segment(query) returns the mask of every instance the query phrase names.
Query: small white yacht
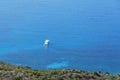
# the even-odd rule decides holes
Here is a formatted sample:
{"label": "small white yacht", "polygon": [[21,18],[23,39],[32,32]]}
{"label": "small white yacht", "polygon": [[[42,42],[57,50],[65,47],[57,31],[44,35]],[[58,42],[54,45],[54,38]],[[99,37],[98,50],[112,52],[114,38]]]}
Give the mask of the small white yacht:
{"label": "small white yacht", "polygon": [[49,44],[50,40],[45,40],[44,43],[45,46],[49,46]]}

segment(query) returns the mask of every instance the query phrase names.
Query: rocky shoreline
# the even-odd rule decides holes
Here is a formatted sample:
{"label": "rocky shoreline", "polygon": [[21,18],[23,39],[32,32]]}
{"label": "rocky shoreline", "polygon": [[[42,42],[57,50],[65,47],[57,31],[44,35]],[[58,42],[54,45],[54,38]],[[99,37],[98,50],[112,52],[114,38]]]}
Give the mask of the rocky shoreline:
{"label": "rocky shoreline", "polygon": [[80,70],[64,69],[59,69],[43,70],[34,70],[27,66],[26,67],[18,66],[13,65],[2,62],[0,62],[0,80],[120,80],[120,75],[118,74],[112,75],[107,72],[105,73],[98,71],[100,72],[91,72]]}

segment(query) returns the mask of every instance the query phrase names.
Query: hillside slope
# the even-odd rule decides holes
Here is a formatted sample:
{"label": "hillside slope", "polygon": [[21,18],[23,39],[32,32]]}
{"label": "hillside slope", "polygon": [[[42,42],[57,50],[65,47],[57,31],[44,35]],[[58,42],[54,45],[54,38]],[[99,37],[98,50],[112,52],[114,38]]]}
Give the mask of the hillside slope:
{"label": "hillside slope", "polygon": [[120,80],[120,75],[116,74],[117,75],[110,75],[110,74],[106,72],[107,73],[97,72],[91,72],[79,70],[63,69],[46,70],[34,70],[29,67],[26,66],[26,67],[12,65],[2,62],[0,62],[0,80]]}

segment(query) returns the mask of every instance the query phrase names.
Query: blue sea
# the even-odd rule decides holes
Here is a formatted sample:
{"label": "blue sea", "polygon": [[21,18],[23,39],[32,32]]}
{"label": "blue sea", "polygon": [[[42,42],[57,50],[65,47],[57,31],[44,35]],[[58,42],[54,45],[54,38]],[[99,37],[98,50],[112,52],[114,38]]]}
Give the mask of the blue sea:
{"label": "blue sea", "polygon": [[[95,71],[110,72],[111,74],[120,73],[120,1],[118,0],[0,0],[0,61],[2,61],[16,65],[26,66],[30,66],[34,69],[46,69],[63,68],[78,69],[82,70]],[[44,42],[46,39],[50,40],[50,44],[48,48],[44,47]]]}

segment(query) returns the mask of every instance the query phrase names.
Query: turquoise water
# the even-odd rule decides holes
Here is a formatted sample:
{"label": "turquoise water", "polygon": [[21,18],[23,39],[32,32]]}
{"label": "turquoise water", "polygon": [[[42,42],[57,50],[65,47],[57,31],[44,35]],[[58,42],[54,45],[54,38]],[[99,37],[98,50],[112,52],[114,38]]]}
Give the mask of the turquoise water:
{"label": "turquoise water", "polygon": [[[41,0],[1,0],[0,3],[0,61],[4,61],[10,63],[18,65],[25,65],[30,66],[33,68],[41,69],[58,68],[63,68],[82,69],[92,71],[97,71],[99,70],[112,73],[120,73],[120,68],[119,70],[120,64],[120,56],[120,22],[119,24],[120,18],[120,1],[118,0],[101,0],[99,1],[93,0]],[[44,45],[43,47],[44,41],[47,39],[51,40],[50,41],[50,46],[46,49]]]}

